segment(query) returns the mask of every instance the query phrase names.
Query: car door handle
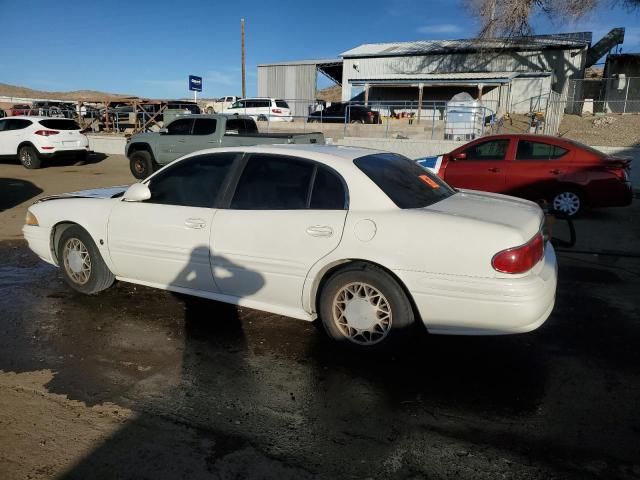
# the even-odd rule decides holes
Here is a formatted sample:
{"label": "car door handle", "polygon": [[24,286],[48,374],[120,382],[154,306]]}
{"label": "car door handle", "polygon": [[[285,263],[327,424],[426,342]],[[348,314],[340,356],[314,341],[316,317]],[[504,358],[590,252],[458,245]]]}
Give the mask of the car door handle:
{"label": "car door handle", "polygon": [[501,171],[500,168],[494,167],[490,168],[488,168],[489,173],[490,172],[497,173]]}
{"label": "car door handle", "polygon": [[183,139],[184,140],[177,140],[178,143],[184,143],[187,141]]}
{"label": "car door handle", "polygon": [[556,175],[563,173],[562,172],[562,171],[557,169],[554,169],[550,170],[550,173]]}
{"label": "car door handle", "polygon": [[332,236],[333,232],[332,228],[328,226],[322,226],[317,225],[313,226],[309,226],[306,230],[307,234],[311,236],[320,237],[328,237]]}
{"label": "car door handle", "polygon": [[188,228],[197,229],[201,229],[205,227],[206,223],[203,219],[194,218],[190,218],[185,220],[184,225]]}

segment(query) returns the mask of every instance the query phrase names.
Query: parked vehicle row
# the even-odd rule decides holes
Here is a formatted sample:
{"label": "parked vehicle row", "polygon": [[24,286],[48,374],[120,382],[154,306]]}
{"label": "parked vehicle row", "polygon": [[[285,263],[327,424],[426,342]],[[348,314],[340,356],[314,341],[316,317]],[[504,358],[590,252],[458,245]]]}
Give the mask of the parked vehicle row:
{"label": "parked vehicle row", "polygon": [[418,161],[424,166],[431,169],[452,186],[511,195],[539,202],[547,202],[551,208],[571,216],[579,215],[587,206],[592,208],[626,206],[632,203],[632,188],[630,180],[630,160],[607,155],[583,144],[562,138],[536,135],[498,135],[480,138],[439,157]]}
{"label": "parked vehicle row", "polygon": [[45,197],[29,208],[23,231],[31,249],[44,260],[59,267],[69,287],[89,295],[110,287],[115,279],[244,306],[309,321],[319,318],[329,336],[341,343],[369,350],[391,345],[407,336],[416,325],[424,325],[430,333],[477,335],[510,334],[534,330],[547,320],[554,305],[557,270],[553,247],[542,237],[543,212],[535,203],[500,195],[452,189],[440,178],[400,155],[373,150],[316,145],[275,145],[202,150],[182,158],[135,185]]}
{"label": "parked vehicle row", "polygon": [[351,105],[344,102],[335,102],[324,109],[310,113],[308,117],[308,122],[313,123],[343,123],[376,124],[381,124],[381,119],[379,113],[365,106]]}

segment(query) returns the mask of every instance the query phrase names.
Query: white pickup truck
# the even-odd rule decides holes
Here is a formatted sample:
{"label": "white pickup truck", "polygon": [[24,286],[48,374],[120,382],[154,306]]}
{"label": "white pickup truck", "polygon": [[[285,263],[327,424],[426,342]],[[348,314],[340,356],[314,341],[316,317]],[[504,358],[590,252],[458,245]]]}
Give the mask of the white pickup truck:
{"label": "white pickup truck", "polygon": [[202,107],[203,112],[209,114],[220,113],[224,110],[228,108],[240,98],[236,96],[224,96],[226,97],[221,97],[212,101],[206,101]]}

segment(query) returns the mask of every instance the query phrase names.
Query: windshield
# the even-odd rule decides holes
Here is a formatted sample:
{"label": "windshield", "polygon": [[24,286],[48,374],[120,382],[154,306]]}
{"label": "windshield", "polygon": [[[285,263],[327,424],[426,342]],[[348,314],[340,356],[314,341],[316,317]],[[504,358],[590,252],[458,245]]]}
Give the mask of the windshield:
{"label": "windshield", "polygon": [[354,164],[361,170],[400,208],[405,209],[426,207],[446,198],[457,192],[437,176],[421,167],[415,162],[405,157],[391,153],[379,153],[358,158],[354,160]]}

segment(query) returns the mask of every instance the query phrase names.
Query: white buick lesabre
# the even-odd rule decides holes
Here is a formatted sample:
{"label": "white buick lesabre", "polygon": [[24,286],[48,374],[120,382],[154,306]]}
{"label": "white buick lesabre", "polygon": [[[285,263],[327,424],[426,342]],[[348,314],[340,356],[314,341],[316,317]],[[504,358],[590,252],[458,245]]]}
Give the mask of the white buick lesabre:
{"label": "white buick lesabre", "polygon": [[508,334],[531,331],[545,322],[554,307],[557,271],[554,249],[542,236],[543,213],[535,203],[506,196],[453,189],[436,176],[404,157],[381,151],[343,147],[282,145],[208,150],[197,152],[166,166],[141,183],[126,187],[85,191],[45,198],[30,206],[23,231],[31,249],[44,260],[60,267],[67,284],[88,295],[110,287],[116,279],[221,301],[310,321],[319,317],[330,338],[369,349],[387,345],[403,337],[416,322],[422,322],[430,333],[476,335]]}

